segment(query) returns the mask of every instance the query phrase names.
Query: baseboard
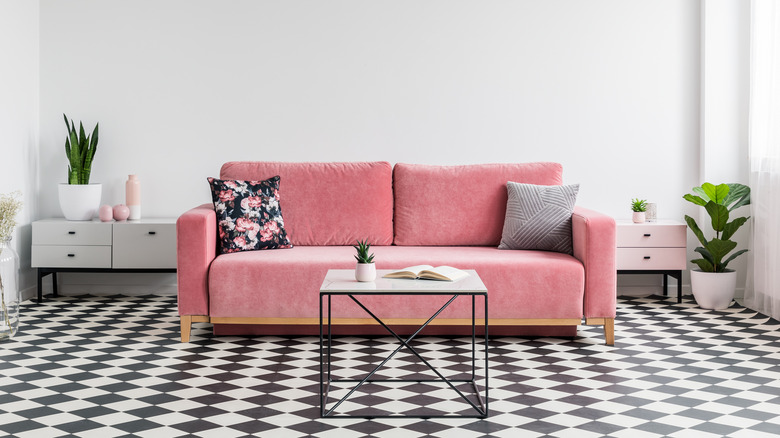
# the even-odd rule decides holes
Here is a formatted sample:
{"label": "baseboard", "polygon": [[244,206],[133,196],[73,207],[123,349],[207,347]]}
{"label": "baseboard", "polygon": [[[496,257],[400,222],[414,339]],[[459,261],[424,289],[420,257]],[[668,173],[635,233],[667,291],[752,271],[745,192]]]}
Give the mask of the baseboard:
{"label": "baseboard", "polygon": [[[130,296],[145,295],[177,295],[177,289],[176,274],[168,273],[58,273],[58,293],[63,296],[69,296],[89,294],[94,295],[126,295]],[[42,287],[44,295],[52,295],[52,275],[43,278]],[[37,285],[34,289],[34,296],[37,296]]]}
{"label": "baseboard", "polygon": [[[617,286],[617,296],[637,296],[637,297],[653,295],[664,295],[664,291],[662,286],[654,286],[645,285],[641,286]],[[683,296],[691,294],[690,285],[683,284],[682,289],[682,294]],[[676,285],[670,284],[668,290],[668,294],[676,296]]]}
{"label": "baseboard", "polygon": [[37,286],[31,286],[21,291],[20,294],[21,301],[25,301],[30,300],[37,298]]}
{"label": "baseboard", "polygon": [[177,285],[130,285],[124,284],[114,285],[92,284],[69,284],[63,285],[61,284],[58,290],[59,295],[66,296],[82,295],[86,294],[91,295],[126,295],[130,296],[145,295],[177,295]]}

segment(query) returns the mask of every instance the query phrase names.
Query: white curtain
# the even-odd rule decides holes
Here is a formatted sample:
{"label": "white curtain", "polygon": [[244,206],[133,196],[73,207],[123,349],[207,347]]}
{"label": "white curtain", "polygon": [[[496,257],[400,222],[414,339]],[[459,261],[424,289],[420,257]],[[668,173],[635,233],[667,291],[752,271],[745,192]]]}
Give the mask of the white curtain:
{"label": "white curtain", "polygon": [[780,0],[751,0],[751,33],[749,139],[750,162],[751,212],[753,223],[752,251],[748,252],[750,268],[745,295],[745,306],[780,320]]}

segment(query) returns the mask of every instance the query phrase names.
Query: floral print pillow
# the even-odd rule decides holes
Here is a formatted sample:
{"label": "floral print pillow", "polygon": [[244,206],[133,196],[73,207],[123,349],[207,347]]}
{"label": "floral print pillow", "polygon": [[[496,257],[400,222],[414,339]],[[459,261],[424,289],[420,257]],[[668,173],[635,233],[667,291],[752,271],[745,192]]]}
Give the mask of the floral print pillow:
{"label": "floral print pillow", "polygon": [[279,175],[263,181],[221,180],[209,177],[208,181],[210,185],[218,223],[220,254],[254,250],[293,248],[285,229],[279,202]]}

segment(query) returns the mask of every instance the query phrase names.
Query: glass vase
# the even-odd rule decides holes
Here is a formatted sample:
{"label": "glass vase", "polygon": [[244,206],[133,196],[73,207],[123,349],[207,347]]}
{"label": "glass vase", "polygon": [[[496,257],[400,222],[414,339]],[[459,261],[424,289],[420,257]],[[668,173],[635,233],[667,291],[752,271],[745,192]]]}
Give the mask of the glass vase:
{"label": "glass vase", "polygon": [[0,241],[0,340],[10,339],[17,331],[19,323],[19,306],[20,302],[19,287],[19,259],[18,255],[11,246],[11,238],[7,237]]}

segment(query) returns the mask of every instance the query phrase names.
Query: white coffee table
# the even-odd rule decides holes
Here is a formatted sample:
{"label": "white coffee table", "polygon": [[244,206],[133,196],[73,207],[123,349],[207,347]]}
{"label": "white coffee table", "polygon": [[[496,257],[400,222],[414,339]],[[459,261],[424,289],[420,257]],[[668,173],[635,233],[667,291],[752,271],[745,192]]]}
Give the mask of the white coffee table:
{"label": "white coffee table", "polygon": [[[365,383],[378,382],[432,382],[443,383],[452,389],[475,410],[476,414],[459,416],[469,418],[485,418],[488,414],[488,307],[487,290],[475,270],[467,270],[469,277],[454,282],[423,280],[393,279],[381,278],[391,270],[377,270],[377,279],[372,282],[356,282],[353,270],[349,270],[329,270],[320,289],[320,405],[322,417],[372,418],[397,418],[399,415],[362,415],[334,414],[335,410],[360,387]],[[400,344],[394,351],[362,379],[333,379],[331,366],[332,328],[331,305],[334,296],[345,296],[355,302],[392,335]],[[447,379],[413,348],[409,343],[445,309],[460,296],[470,296],[472,309],[472,355],[471,378],[463,380]],[[449,300],[429,318],[410,336],[405,339],[397,334],[366,306],[359,301],[358,296],[401,295],[412,297],[417,296],[450,296]],[[397,379],[372,379],[375,373],[399,352],[404,346],[439,378],[426,380],[416,379],[411,380]],[[476,372],[476,296],[481,296],[484,301],[484,398],[480,395]],[[326,409],[329,389],[333,383],[356,383],[355,387],[333,405],[330,409]],[[452,383],[470,383],[477,398],[476,403],[471,400]],[[429,415],[422,414],[405,416],[425,418],[439,417],[452,418],[454,415]]]}

